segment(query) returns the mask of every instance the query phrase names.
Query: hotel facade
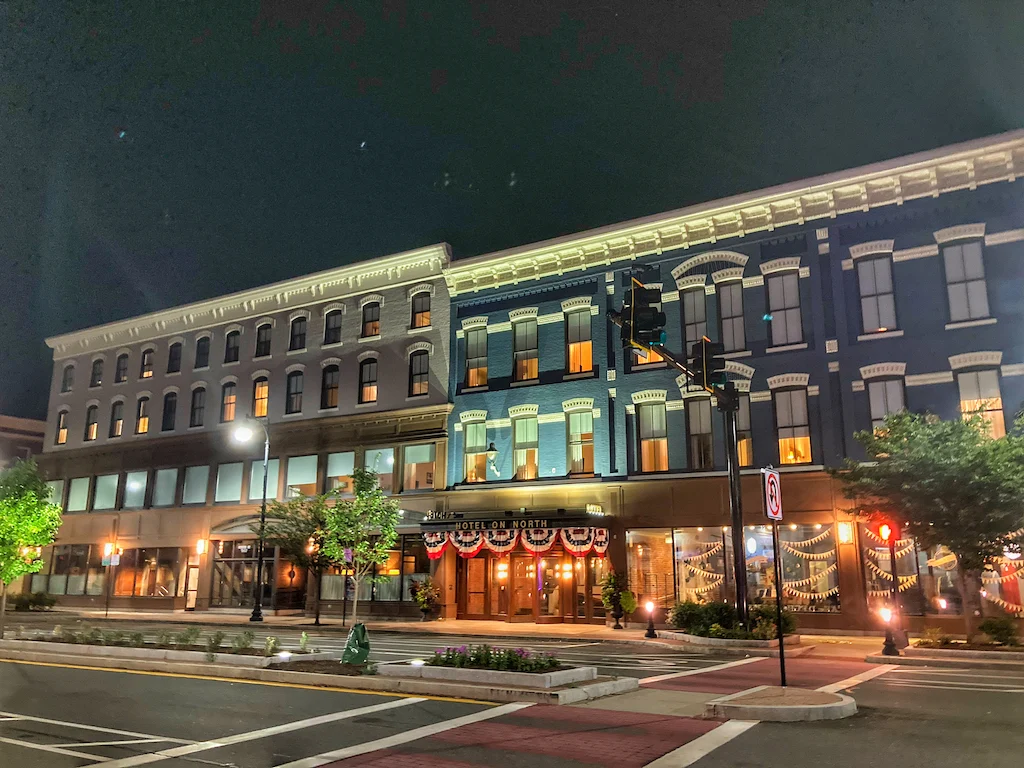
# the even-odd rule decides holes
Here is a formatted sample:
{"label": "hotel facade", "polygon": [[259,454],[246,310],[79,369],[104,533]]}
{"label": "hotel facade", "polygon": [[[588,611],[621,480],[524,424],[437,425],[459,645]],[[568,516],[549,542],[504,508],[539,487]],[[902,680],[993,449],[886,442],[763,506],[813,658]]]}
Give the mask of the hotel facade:
{"label": "hotel facade", "polygon": [[[729,598],[734,579],[723,424],[711,398],[687,385],[662,359],[639,360],[623,350],[606,311],[619,307],[630,269],[645,266],[647,284],[661,286],[670,349],[679,353],[704,334],[725,344],[729,375],[743,395],[739,416],[746,569],[753,602],[775,597],[771,540],[761,509],[759,467],[779,467],[786,518],[782,531],[783,598],[809,630],[850,630],[875,628],[877,602],[889,592],[891,566],[886,548],[844,511],[849,505],[825,469],[860,455],[853,435],[901,408],[953,418],[982,407],[995,435],[1004,432],[1024,401],[1024,350],[1019,331],[1024,309],[1024,196],[1015,170],[1024,166],[1024,132],[1016,132],[486,255],[450,261],[443,246],[341,268],[321,275],[199,304],[53,339],[55,366],[44,463],[67,513],[58,544],[31,586],[93,605],[107,596],[106,569],[95,565],[94,547],[113,537],[136,561],[112,576],[111,599],[132,606],[156,602],[169,608],[243,607],[252,596],[252,493],[260,469],[221,430],[226,383],[239,387],[235,407],[268,416],[278,496],[332,487],[355,464],[375,468],[404,508],[401,544],[365,595],[375,616],[407,615],[409,581],[430,572],[442,587],[444,617],[514,622],[605,622],[599,582],[611,570],[625,574],[640,599],[667,610],[676,600]],[[900,592],[911,626],[957,622],[959,601],[948,551],[920,549],[907,538],[896,549]],[[1001,610],[1020,614],[1023,570],[1009,560],[987,575],[987,597]],[[266,592],[277,609],[302,608],[307,585],[278,552]],[[320,342],[332,301],[341,306],[342,352]],[[389,368],[371,405],[363,403],[369,359]],[[334,573],[323,589],[329,611],[344,609],[344,577]],[[412,358],[426,351],[427,395],[414,394]],[[219,360],[232,331],[239,333],[240,362],[230,371]],[[323,408],[329,367],[340,375],[337,411]],[[382,338],[366,341],[367,305],[381,312]],[[205,333],[212,362],[196,372],[192,351]],[[417,330],[414,305],[425,292],[430,296],[428,325]],[[162,430],[169,392],[182,404],[172,429]],[[307,320],[307,346],[292,350],[295,319]],[[197,388],[208,392],[202,424],[192,427]],[[164,373],[175,343],[184,373]],[[302,408],[293,410],[294,372],[301,371]],[[259,407],[260,380],[271,388],[266,411]],[[122,402],[123,425],[113,438],[115,403]],[[149,432],[136,435],[146,397]],[[386,263],[410,279],[383,277]],[[92,388],[97,359],[103,380]]]}

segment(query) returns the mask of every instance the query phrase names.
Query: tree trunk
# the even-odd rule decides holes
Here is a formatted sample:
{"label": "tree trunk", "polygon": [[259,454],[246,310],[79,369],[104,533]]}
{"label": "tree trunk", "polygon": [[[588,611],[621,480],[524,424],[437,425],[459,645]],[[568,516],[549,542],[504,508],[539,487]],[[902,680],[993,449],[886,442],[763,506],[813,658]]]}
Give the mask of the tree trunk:
{"label": "tree trunk", "polygon": [[320,626],[320,613],[321,607],[320,600],[322,580],[322,571],[318,568],[315,572],[315,617],[314,626]]}
{"label": "tree trunk", "polygon": [[977,570],[958,568],[958,586],[961,596],[966,636],[969,642],[974,633],[983,613],[982,599],[980,595],[981,587],[981,571]]}
{"label": "tree trunk", "polygon": [[5,620],[7,597],[7,583],[0,581],[0,640],[4,639]]}
{"label": "tree trunk", "polygon": [[352,618],[353,626],[358,623],[357,614],[359,589],[361,584],[361,579],[353,578],[354,586],[352,608]]}

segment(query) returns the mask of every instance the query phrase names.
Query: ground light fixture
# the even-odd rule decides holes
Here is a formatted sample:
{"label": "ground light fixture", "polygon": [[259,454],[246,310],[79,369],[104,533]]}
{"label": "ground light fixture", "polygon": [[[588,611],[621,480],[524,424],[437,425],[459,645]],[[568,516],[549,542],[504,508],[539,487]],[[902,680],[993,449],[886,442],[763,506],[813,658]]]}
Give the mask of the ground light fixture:
{"label": "ground light fixture", "polygon": [[245,444],[252,440],[254,432],[253,424],[258,424],[264,432],[263,487],[258,542],[256,583],[254,591],[254,606],[250,618],[250,622],[263,622],[262,610],[263,588],[263,564],[265,544],[265,531],[270,437],[268,427],[263,420],[247,417],[244,422],[236,426],[232,433],[232,437],[237,443]]}
{"label": "ground light fixture", "polygon": [[651,601],[647,601],[645,607],[648,613],[648,624],[645,636],[647,638],[657,638],[657,633],[656,633],[653,619],[653,615],[655,607],[654,603]]}

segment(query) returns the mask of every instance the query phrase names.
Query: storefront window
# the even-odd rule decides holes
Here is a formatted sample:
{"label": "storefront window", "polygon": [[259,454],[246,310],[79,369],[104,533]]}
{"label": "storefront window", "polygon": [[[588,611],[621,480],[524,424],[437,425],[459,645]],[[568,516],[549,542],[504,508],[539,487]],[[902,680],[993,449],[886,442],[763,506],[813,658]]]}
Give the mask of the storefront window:
{"label": "storefront window", "polygon": [[70,483],[66,508],[68,512],[81,512],[87,509],[90,478],[86,477],[73,478]]}
{"label": "storefront window", "polygon": [[409,587],[413,581],[422,581],[430,576],[430,563],[423,540],[421,535],[408,535],[403,537],[403,578],[405,586],[402,599],[407,601],[411,599]]}
{"label": "storefront window", "polygon": [[395,545],[399,548],[388,550],[386,562],[376,567],[376,576],[378,580],[373,584],[373,599],[377,601],[395,602],[401,600],[401,539]]}
{"label": "storefront window", "polygon": [[353,492],[352,481],[352,473],[354,469],[354,452],[344,452],[328,454],[327,473],[327,485],[329,490],[337,490],[348,495]]}
{"label": "storefront window", "polygon": [[134,588],[136,573],[138,550],[134,549],[123,550],[120,556],[120,564],[115,568],[114,583],[114,594],[117,596],[130,596],[134,594]]}
{"label": "storefront window", "polygon": [[[160,469],[156,471],[154,479],[154,488],[152,506],[156,507],[165,506],[173,506],[175,502],[175,498],[177,483],[178,469],[172,468],[170,469]],[[203,489],[203,496],[205,501],[205,483]]]}
{"label": "storefront window", "polygon": [[432,489],[434,482],[435,446],[432,442],[425,444],[405,446],[404,454],[403,490]]}
{"label": "storefront window", "polygon": [[[892,584],[892,560],[888,545],[879,538],[870,525],[860,524],[859,529],[869,610],[876,611],[889,604]],[[896,571],[899,583],[898,594],[901,612],[910,615],[920,615],[925,611],[919,582],[917,549],[912,538],[907,537],[897,541],[895,549]]]}
{"label": "storefront window", "polygon": [[721,527],[674,529],[673,534],[677,596],[680,601],[706,602],[726,599],[726,579],[727,557],[732,548],[727,546],[728,534]]}
{"label": "storefront window", "polygon": [[[805,612],[838,612],[840,608],[838,562],[836,554],[835,527],[831,524],[784,524],[779,527],[780,547],[782,551],[783,601],[789,610]],[[748,540],[748,574],[752,573],[749,537],[755,539],[758,550],[752,557],[766,557],[770,564],[762,575],[758,564],[757,598],[767,601],[774,598],[774,565],[772,561],[771,530],[769,526],[758,526],[755,533],[745,532]]]}
{"label": "storefront window", "polygon": [[394,448],[383,448],[381,449],[367,449],[364,455],[364,469],[377,474],[380,488],[386,493],[391,493],[393,485]]}
{"label": "storefront window", "polygon": [[126,479],[123,508],[128,509],[137,509],[144,507],[148,477],[148,471],[127,472]]}
{"label": "storefront window", "polygon": [[182,504],[206,504],[207,496],[210,470],[210,466],[193,466],[185,469]]}
{"label": "storefront window", "polygon": [[[261,459],[251,461],[249,490],[248,497],[248,504],[261,504],[263,496],[263,461]],[[268,500],[277,500],[278,493],[279,459],[274,458],[268,461],[267,470],[267,488],[266,495]]]}
{"label": "storefront window", "polygon": [[672,547],[672,529],[645,529],[627,532],[627,555],[629,588],[636,594],[638,601],[641,605],[647,601],[652,601],[659,607],[670,607],[675,601],[675,590],[673,582]]}
{"label": "storefront window", "polygon": [[[176,548],[148,548],[138,550],[134,592],[134,596],[172,597],[177,594],[178,574],[180,555],[180,550]],[[182,586],[184,582],[184,573],[182,573],[181,580]]]}
{"label": "storefront window", "polygon": [[314,455],[308,455],[288,458],[287,470],[286,497],[291,498],[316,495],[317,479],[318,457]]}

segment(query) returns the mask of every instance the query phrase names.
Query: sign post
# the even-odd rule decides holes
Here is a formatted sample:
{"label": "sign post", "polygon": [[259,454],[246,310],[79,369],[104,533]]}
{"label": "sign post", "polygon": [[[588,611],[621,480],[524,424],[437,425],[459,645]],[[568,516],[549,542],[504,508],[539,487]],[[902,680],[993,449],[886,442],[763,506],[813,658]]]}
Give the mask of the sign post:
{"label": "sign post", "polygon": [[784,648],[784,635],[782,615],[782,597],[783,579],[781,557],[779,542],[778,523],[783,519],[781,489],[779,472],[772,467],[761,469],[763,489],[763,499],[765,514],[771,521],[772,529],[773,555],[775,579],[776,614],[781,686],[787,687]]}

